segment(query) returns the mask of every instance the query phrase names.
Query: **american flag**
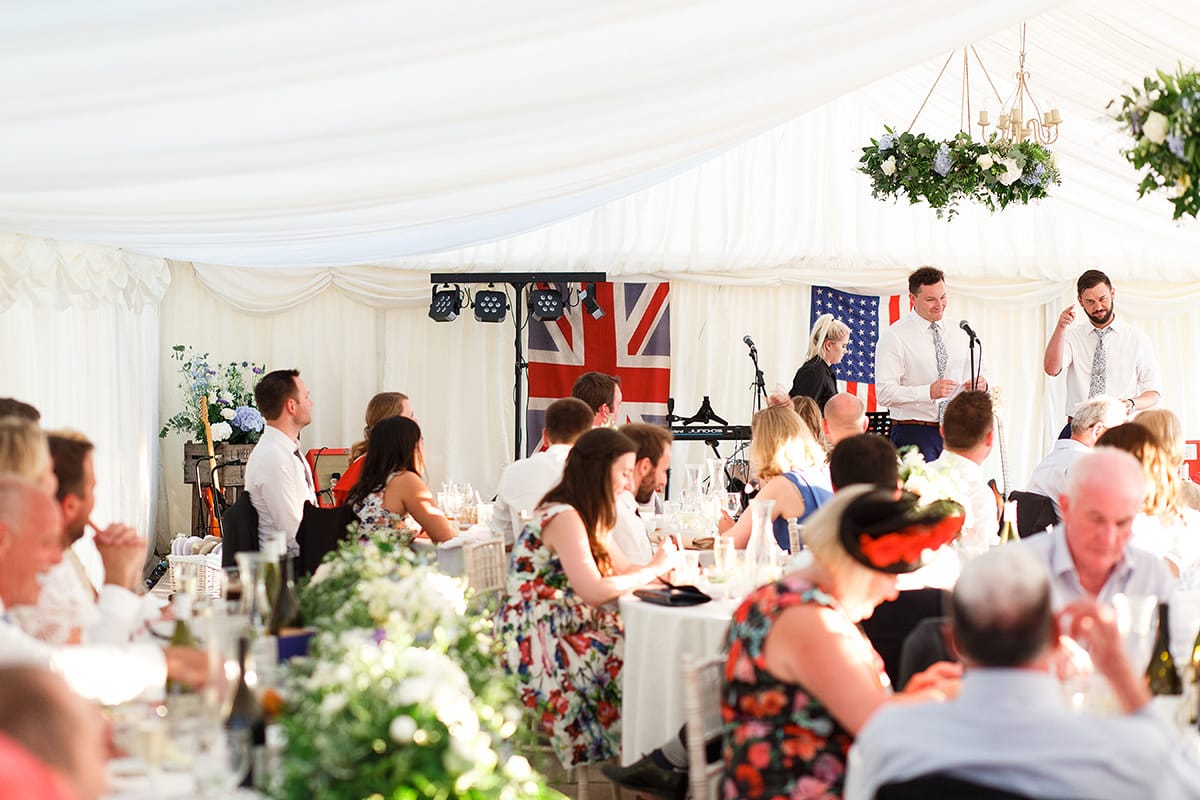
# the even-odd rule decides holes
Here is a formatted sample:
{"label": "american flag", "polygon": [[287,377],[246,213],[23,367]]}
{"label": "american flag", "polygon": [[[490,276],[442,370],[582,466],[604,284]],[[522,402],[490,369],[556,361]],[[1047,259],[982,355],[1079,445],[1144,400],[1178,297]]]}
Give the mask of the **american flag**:
{"label": "american flag", "polygon": [[664,423],[667,412],[666,403],[670,389],[669,283],[597,283],[596,298],[606,315],[597,321],[579,305],[569,309],[562,319],[550,322],[530,321],[528,325],[528,371],[527,452],[533,452],[539,445],[545,409],[554,400],[569,396],[575,380],[585,372],[596,371],[620,377],[623,398],[622,413],[630,422]]}
{"label": "american flag", "polygon": [[849,348],[841,363],[835,366],[839,389],[854,394],[864,401],[868,412],[878,410],[875,385],[875,351],[880,330],[893,324],[910,309],[910,304],[901,294],[885,297],[854,294],[814,284],[811,291],[810,329],[820,315],[828,313],[851,328]]}

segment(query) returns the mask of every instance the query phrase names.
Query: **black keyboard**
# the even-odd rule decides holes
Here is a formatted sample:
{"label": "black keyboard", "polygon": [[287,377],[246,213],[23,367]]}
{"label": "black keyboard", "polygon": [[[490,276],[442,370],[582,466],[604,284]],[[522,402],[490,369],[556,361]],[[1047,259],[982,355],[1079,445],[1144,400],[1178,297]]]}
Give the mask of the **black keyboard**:
{"label": "black keyboard", "polygon": [[708,425],[693,425],[689,426],[671,426],[669,429],[677,441],[706,441],[710,440],[727,441],[747,441],[751,438],[750,433],[750,426],[746,425],[716,426]]}

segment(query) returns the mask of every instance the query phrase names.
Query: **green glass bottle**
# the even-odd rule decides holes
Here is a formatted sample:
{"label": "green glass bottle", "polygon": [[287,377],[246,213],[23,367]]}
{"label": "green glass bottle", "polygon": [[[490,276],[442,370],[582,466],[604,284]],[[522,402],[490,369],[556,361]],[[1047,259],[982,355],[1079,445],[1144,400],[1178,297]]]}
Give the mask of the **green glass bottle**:
{"label": "green glass bottle", "polygon": [[294,588],[293,567],[292,559],[285,553],[281,554],[278,564],[281,579],[275,601],[272,608],[269,629],[272,635],[278,636],[283,629],[297,627],[300,621],[299,604]]}
{"label": "green glass bottle", "polygon": [[1169,606],[1164,602],[1158,605],[1158,630],[1152,656],[1146,671],[1146,677],[1151,692],[1155,695],[1182,695],[1182,683],[1170,650],[1169,631]]}
{"label": "green glass bottle", "polygon": [[1003,504],[1003,509],[1000,530],[1000,543],[1005,544],[1016,541],[1019,537],[1016,531],[1015,525],[1017,513],[1017,501],[1008,501]]}
{"label": "green glass bottle", "polygon": [[[165,686],[167,707],[170,715],[177,719],[189,718],[200,710],[200,697],[193,686],[168,675]],[[172,598],[172,607],[175,623],[170,643],[171,647],[196,648],[197,644],[191,628],[192,612],[192,595],[186,591],[178,591]]]}

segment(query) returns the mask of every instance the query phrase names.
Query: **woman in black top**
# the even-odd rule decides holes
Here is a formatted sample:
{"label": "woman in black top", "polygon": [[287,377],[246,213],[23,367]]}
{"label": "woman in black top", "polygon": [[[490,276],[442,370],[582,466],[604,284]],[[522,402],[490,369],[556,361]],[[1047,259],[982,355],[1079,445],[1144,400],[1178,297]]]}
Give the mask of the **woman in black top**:
{"label": "woman in black top", "polygon": [[796,373],[790,393],[791,396],[807,396],[813,398],[823,413],[824,405],[837,391],[836,378],[833,366],[841,361],[847,350],[850,331],[849,327],[829,314],[824,314],[817,319],[813,326],[809,342],[808,359]]}

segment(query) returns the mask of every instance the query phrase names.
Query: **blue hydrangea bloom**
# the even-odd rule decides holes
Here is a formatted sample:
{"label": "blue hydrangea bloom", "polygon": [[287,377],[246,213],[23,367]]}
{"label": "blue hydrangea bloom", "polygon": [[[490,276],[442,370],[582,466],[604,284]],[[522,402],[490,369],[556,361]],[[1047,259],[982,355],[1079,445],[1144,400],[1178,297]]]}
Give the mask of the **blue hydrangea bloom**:
{"label": "blue hydrangea bloom", "polygon": [[1032,171],[1026,170],[1021,178],[1021,182],[1029,187],[1035,185],[1040,186],[1044,183],[1044,175],[1046,170],[1044,164],[1038,163]]}
{"label": "blue hydrangea bloom", "polygon": [[890,150],[894,147],[895,141],[895,136],[889,133],[881,137],[878,144],[878,152],[884,152]]}
{"label": "blue hydrangea bloom", "polygon": [[933,161],[933,170],[943,177],[948,174],[952,167],[952,163],[947,145],[943,144],[939,149]]}
{"label": "blue hydrangea bloom", "polygon": [[1170,152],[1178,158],[1184,158],[1184,149],[1183,136],[1178,134],[1174,134],[1166,136],[1166,143]]}
{"label": "blue hydrangea bloom", "polygon": [[1184,113],[1191,114],[1193,109],[1193,102],[1191,98],[1187,96],[1182,96],[1180,102],[1181,108]]}
{"label": "blue hydrangea bloom", "polygon": [[235,415],[232,421],[234,426],[243,431],[261,431],[265,423],[264,419],[258,410],[249,406],[240,406],[235,410]]}

